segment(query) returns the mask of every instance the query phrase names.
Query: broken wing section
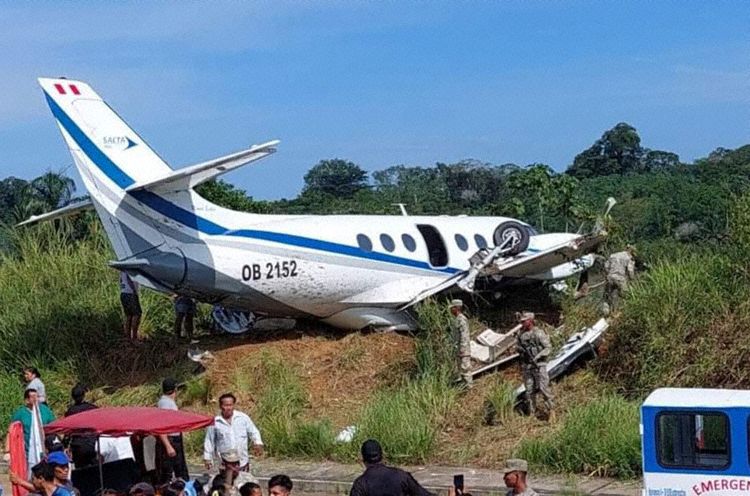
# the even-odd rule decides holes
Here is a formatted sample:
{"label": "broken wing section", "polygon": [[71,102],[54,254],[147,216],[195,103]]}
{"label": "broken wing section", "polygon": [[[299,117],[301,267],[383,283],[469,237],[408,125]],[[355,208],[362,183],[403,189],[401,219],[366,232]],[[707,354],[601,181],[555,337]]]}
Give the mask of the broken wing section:
{"label": "broken wing section", "polygon": [[[553,280],[567,277],[586,268],[591,262],[583,257],[594,250],[606,237],[605,231],[586,235],[577,236],[567,241],[562,242],[535,253],[528,254],[512,257],[504,257],[502,253],[489,252],[485,254],[480,252],[472,258],[472,267],[460,278],[456,282],[457,286],[465,291],[472,292],[477,277],[503,277]],[[560,267],[566,267],[564,271],[555,271]],[[580,265],[579,271],[574,269],[576,265]]]}
{"label": "broken wing section", "polygon": [[[467,292],[473,292],[475,282],[478,277],[492,277],[496,278],[504,277],[538,279],[552,279],[556,277],[545,277],[547,272],[553,276],[559,272],[554,269],[570,264],[574,266],[578,264],[582,266],[587,265],[585,255],[593,251],[606,237],[606,231],[578,236],[534,253],[525,252],[515,256],[509,256],[507,250],[502,247],[496,247],[492,250],[482,249],[471,258],[471,269],[455,274],[436,285],[423,291],[399,309],[404,310],[429,297],[455,286]],[[558,279],[569,276],[572,270],[568,269],[563,271]]]}

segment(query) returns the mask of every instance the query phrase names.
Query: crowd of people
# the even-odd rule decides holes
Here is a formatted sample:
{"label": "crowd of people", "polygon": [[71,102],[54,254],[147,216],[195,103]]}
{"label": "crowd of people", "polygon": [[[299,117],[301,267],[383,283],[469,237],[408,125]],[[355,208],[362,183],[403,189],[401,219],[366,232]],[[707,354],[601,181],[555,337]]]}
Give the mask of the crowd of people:
{"label": "crowd of people", "polygon": [[[218,469],[213,477],[191,478],[186,461],[182,433],[178,432],[143,438],[137,436],[107,437],[89,434],[67,436],[61,439],[54,435],[44,436],[43,426],[55,420],[55,415],[46,403],[45,388],[39,371],[33,368],[24,369],[26,384],[24,392],[24,404],[13,413],[5,447],[4,461],[11,462],[13,431],[17,430],[19,440],[23,440],[23,451],[17,452],[13,456],[22,456],[27,467],[26,477],[11,470],[9,477],[12,485],[40,496],[77,496],[81,494],[71,481],[71,466],[83,470],[112,462],[129,461],[137,478],[127,491],[108,490],[108,495],[152,496],[262,496],[263,490],[251,472],[249,444],[254,456],[263,456],[263,442],[259,430],[248,415],[235,409],[236,397],[230,392],[219,397],[219,412],[205,434],[203,458],[207,470]],[[86,388],[79,384],[71,390],[72,403],[65,413],[66,418],[98,407],[86,400]],[[162,394],[156,405],[160,409],[177,410],[178,382],[167,377],[162,383]],[[288,476],[280,474],[270,478],[266,494],[274,496],[285,496],[291,493],[294,484]],[[43,445],[34,442],[35,437],[43,440]]]}
{"label": "crowd of people", "polygon": [[[258,480],[252,473],[251,458],[263,456],[264,447],[260,431],[249,416],[235,408],[237,401],[233,393],[225,393],[219,397],[219,412],[205,432],[203,458],[206,470],[217,472],[212,476],[191,477],[186,461],[182,434],[178,432],[152,437],[150,445],[146,439],[129,436],[109,438],[88,434],[67,436],[61,439],[53,435],[47,436],[41,449],[35,447],[33,436],[43,434],[42,426],[55,420],[54,412],[46,405],[45,388],[38,370],[30,367],[23,372],[27,382],[24,394],[24,404],[13,414],[10,432],[15,426],[26,450],[13,456],[24,456],[29,468],[25,477],[10,469],[9,476],[11,484],[35,496],[81,496],[71,476],[71,464],[79,471],[109,463],[129,460],[138,476],[125,488],[107,489],[107,485],[92,493],[99,496],[261,496],[265,493]],[[409,472],[385,464],[383,450],[378,440],[369,439],[362,444],[360,452],[365,470],[353,483],[349,496],[372,496],[403,495],[426,496],[435,494],[421,486]],[[526,481],[527,464],[522,460],[509,460],[504,473],[504,480],[509,489],[508,496],[535,496]],[[72,402],[64,416],[76,415],[98,407],[86,400],[86,387],[77,384],[71,391]],[[167,377],[162,383],[162,394],[156,405],[160,409],[177,410],[178,382]],[[268,480],[266,493],[270,496],[290,496],[295,485],[289,476],[279,473]],[[5,461],[10,462],[12,435],[6,437]],[[462,488],[452,487],[448,494],[452,496],[470,495]]]}

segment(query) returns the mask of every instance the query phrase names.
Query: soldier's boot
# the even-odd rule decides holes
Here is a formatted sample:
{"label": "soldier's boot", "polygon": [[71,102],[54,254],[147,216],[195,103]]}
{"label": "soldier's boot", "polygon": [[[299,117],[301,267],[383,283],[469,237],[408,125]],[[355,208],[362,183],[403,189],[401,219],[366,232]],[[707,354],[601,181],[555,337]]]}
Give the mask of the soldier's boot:
{"label": "soldier's boot", "polygon": [[535,416],[535,407],[534,400],[528,392],[524,394],[525,402],[527,406],[528,415],[532,417]]}

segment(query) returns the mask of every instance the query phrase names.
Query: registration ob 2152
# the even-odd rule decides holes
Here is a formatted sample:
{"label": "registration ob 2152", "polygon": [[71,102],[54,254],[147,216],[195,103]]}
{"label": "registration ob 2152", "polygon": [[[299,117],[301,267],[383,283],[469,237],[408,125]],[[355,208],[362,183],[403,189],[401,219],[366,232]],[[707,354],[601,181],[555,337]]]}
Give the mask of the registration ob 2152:
{"label": "registration ob 2152", "polygon": [[283,260],[285,261],[270,262],[263,264],[247,264],[242,266],[242,281],[254,281],[268,279],[277,279],[295,277],[299,274],[297,261],[293,260]]}

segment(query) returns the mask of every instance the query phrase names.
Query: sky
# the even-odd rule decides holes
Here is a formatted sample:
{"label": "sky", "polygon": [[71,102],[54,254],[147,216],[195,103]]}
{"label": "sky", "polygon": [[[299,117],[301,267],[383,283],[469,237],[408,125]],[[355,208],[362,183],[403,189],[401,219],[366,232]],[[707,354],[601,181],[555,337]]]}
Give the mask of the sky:
{"label": "sky", "polygon": [[64,170],[79,179],[35,78],[65,76],[86,81],[175,169],[274,139],[282,140],[276,154],[223,177],[257,199],[293,198],[302,190],[304,173],[321,160],[335,158],[351,160],[369,172],[395,165],[427,166],[470,158],[492,163],[547,163],[560,172],[607,130],[623,120],[638,129],[644,147],[672,151],[689,163],[718,147],[733,148],[750,143],[750,4],[746,2],[632,1],[326,1],[301,0],[296,2],[101,2],[85,1],[4,3],[0,11],[0,69],[4,85],[0,95],[0,178],[13,176],[30,179],[50,170]]}

